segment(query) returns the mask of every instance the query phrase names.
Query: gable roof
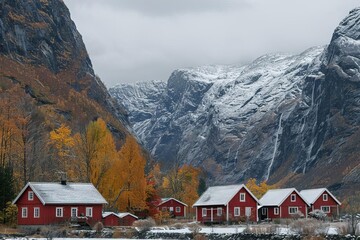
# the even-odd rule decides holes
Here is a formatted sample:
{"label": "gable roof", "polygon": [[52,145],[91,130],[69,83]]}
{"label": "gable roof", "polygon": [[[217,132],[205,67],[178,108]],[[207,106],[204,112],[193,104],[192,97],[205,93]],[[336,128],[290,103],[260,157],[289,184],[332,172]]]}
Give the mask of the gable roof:
{"label": "gable roof", "polygon": [[65,186],[60,183],[40,182],[29,182],[22,190],[13,202],[15,204],[29,186],[34,193],[44,205],[49,204],[107,204],[107,202],[94,186],[90,183],[67,183]]}
{"label": "gable roof", "polygon": [[303,199],[306,204],[309,205],[307,201],[303,198],[302,197],[298,191],[294,188],[287,188],[285,189],[274,189],[268,190],[264,196],[259,200],[261,206],[280,206],[290,195],[292,193],[295,191],[301,199]]}
{"label": "gable roof", "polygon": [[129,215],[137,219],[138,219],[138,217],[128,212],[119,213],[109,212],[103,212],[102,214],[102,218],[105,218],[111,215],[113,215],[119,218],[122,218]]}
{"label": "gable roof", "polygon": [[221,205],[227,205],[230,200],[243,188],[255,199],[257,203],[259,203],[258,199],[248,190],[244,184],[238,184],[240,185],[235,185],[217,186],[209,187],[200,197],[195,203],[192,207],[199,206]]}
{"label": "gable roof", "polygon": [[320,188],[316,189],[308,189],[300,191],[300,193],[305,200],[309,203],[312,204],[325,192],[327,192],[334,200],[337,204],[341,205],[341,202],[334,197],[328,189],[324,188]]}
{"label": "gable roof", "polygon": [[174,198],[161,198],[161,201],[158,206],[159,206],[171,200],[173,200],[187,207],[188,205]]}

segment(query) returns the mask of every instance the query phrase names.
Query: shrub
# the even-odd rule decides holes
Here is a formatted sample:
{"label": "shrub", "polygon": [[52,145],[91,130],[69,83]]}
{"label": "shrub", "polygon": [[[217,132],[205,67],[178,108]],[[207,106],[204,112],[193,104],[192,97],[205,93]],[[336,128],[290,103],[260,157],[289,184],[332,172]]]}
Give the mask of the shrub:
{"label": "shrub", "polygon": [[102,222],[98,222],[94,224],[93,229],[94,230],[98,233],[100,233],[104,227],[103,223]]}
{"label": "shrub", "polygon": [[149,231],[151,227],[157,226],[156,225],[155,221],[151,218],[149,218],[142,220],[138,220],[133,223],[133,226],[137,228],[140,232]]}
{"label": "shrub", "polygon": [[199,233],[201,229],[200,225],[199,225],[196,223],[190,223],[186,226],[188,226],[188,228],[194,235]]}

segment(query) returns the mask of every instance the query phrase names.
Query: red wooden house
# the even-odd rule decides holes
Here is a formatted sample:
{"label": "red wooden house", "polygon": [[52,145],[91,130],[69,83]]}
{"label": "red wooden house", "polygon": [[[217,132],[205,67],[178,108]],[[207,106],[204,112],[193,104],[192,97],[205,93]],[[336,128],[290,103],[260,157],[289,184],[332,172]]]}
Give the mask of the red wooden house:
{"label": "red wooden house", "polygon": [[258,205],[258,199],[248,190],[244,184],[239,185],[217,186],[208,188],[195,203],[195,204],[192,206],[196,208],[196,221],[204,223],[217,223],[245,221],[247,220],[255,222],[258,220],[258,215],[257,211]]}
{"label": "red wooden house", "polygon": [[158,206],[159,211],[166,211],[170,212],[173,217],[186,217],[186,209],[188,206],[188,205],[174,198],[162,198],[160,203]]}
{"label": "red wooden house", "polygon": [[268,190],[264,196],[259,200],[260,204],[259,214],[261,220],[268,219],[283,218],[306,217],[308,208],[309,205],[305,199],[303,199],[299,192],[294,188],[288,188],[286,189],[276,189]]}
{"label": "red wooden house", "polygon": [[330,191],[325,188],[319,188],[317,189],[309,189],[300,191],[300,193],[305,200],[310,204],[309,212],[311,211],[318,210],[316,209],[321,210],[325,213],[326,213],[328,217],[338,216],[339,214],[339,207],[341,204]]}
{"label": "red wooden house", "polygon": [[61,183],[37,183],[29,182],[22,190],[13,202],[13,204],[16,204],[18,209],[18,225],[41,225],[58,224],[68,222],[85,222],[91,225],[102,220],[102,211],[103,205],[108,203],[106,201],[93,185],[89,183],[66,183],[66,181],[62,181]]}
{"label": "red wooden house", "polygon": [[127,212],[123,213],[105,212],[102,214],[103,220],[103,222],[104,226],[108,227],[115,226],[132,226],[134,221],[138,220],[138,217],[132,214]]}

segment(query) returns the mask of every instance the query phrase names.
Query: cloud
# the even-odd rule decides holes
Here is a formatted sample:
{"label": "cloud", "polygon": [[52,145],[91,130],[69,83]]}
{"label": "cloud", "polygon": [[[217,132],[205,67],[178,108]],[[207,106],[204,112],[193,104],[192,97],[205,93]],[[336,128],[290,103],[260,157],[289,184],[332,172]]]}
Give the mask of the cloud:
{"label": "cloud", "polygon": [[172,71],[178,68],[212,64],[234,64],[252,60],[263,54],[274,52],[289,52],[298,53],[310,47],[329,43],[332,33],[337,25],[347,14],[350,10],[358,5],[357,0],[319,0],[315,1],[309,0],[296,1],[282,0],[239,0],[183,0],[179,1],[163,0],[101,0],[65,0],[73,19],[82,35],[94,65],[95,70],[108,87],[120,82],[130,82],[152,80],[167,80]]}

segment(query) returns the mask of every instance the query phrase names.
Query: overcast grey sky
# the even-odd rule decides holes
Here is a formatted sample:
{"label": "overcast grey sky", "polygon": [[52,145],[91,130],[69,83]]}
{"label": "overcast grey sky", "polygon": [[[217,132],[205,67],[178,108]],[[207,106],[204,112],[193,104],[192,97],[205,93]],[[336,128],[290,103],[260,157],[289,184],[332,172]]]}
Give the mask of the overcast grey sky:
{"label": "overcast grey sky", "polygon": [[82,35],[95,70],[107,87],[120,83],[125,83],[152,80],[167,80],[173,70],[186,67],[215,64],[236,64],[248,62],[266,53],[279,52],[299,53],[310,47],[328,44],[331,38],[332,33],[340,21],[347,15],[350,10],[359,5],[358,0],[64,0],[78,29]]}

